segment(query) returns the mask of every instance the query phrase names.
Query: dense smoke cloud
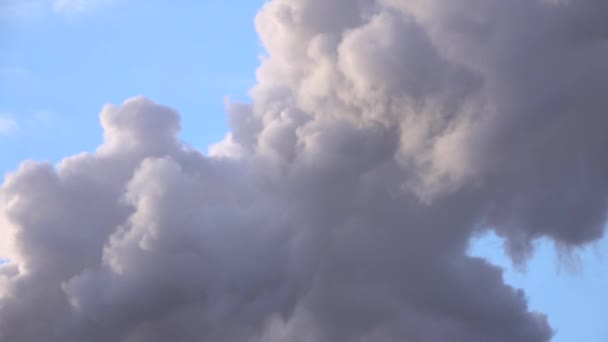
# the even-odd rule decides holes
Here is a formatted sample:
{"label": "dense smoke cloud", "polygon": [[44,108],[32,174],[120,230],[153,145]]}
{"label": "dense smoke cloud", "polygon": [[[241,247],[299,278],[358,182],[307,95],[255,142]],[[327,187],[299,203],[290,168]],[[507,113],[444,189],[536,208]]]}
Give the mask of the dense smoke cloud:
{"label": "dense smoke cloud", "polygon": [[554,333],[544,315],[528,310],[525,294],[505,284],[501,269],[466,253],[470,239],[488,229],[505,238],[507,251],[517,263],[531,255],[531,241],[545,236],[560,245],[575,247],[601,238],[606,217],[608,186],[608,95],[608,2],[601,0],[552,1],[548,0],[274,0],[264,5],[255,22],[268,56],[260,66],[251,104],[227,103],[231,132],[205,156],[179,141],[179,114],[140,96],[118,106],[105,106],[101,114],[105,140],[97,151],[67,158],[56,166],[28,161],[7,177],[0,190],[0,255],[11,260],[0,267],[0,342],[148,342],[163,341],[298,342],[497,341],[548,342]]}

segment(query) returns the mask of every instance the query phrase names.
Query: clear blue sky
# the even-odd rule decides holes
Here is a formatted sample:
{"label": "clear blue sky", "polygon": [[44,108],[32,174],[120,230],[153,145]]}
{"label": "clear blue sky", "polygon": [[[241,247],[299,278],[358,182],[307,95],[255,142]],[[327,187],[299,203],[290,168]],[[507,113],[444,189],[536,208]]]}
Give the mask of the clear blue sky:
{"label": "clear blue sky", "polygon": [[[119,103],[133,95],[144,95],[180,111],[184,129],[182,136],[189,143],[203,150],[227,132],[223,104],[226,94],[236,99],[246,99],[248,88],[254,84],[258,56],[262,51],[253,28],[253,18],[263,0],[183,0],[178,2],[155,0],[115,0],[63,1],[64,6],[53,8],[51,0],[0,0],[0,50],[0,173],[12,170],[24,159],[34,159],[56,161],[62,157],[95,148],[102,139],[97,114],[104,103]],[[487,257],[493,262],[506,268],[505,277],[512,285],[526,289],[532,308],[548,313],[553,326],[559,330],[555,342],[607,342],[608,338],[605,309],[608,305],[608,254],[608,241],[603,241],[593,248],[578,253],[579,257],[562,264],[550,245],[540,243],[539,251],[524,274],[513,270],[507,258],[500,251],[501,243],[495,236],[478,240],[472,249],[473,254]]]}

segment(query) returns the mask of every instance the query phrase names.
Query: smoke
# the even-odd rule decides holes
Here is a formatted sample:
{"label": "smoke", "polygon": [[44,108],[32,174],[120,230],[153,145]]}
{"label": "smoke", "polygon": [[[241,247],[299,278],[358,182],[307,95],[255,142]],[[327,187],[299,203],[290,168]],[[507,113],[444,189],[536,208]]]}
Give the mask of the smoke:
{"label": "smoke", "polygon": [[601,0],[556,1],[540,0],[273,0],[262,7],[255,24],[268,55],[258,69],[258,83],[251,91],[252,103],[227,103],[231,132],[205,156],[179,140],[179,114],[144,97],[131,98],[120,106],[105,105],[101,113],[105,142],[94,152],[68,157],[57,165],[25,161],[0,187],[1,256],[11,260],[0,267],[0,341],[5,342],[147,342],[164,341],[297,342],[498,341],[549,342],[554,332],[543,314],[529,311],[525,294],[505,284],[500,268],[467,254],[470,239],[489,229],[506,239],[506,249],[516,263],[525,263],[535,239],[548,238],[563,246],[576,247],[601,238],[606,217],[608,186],[608,112],[608,2]]}

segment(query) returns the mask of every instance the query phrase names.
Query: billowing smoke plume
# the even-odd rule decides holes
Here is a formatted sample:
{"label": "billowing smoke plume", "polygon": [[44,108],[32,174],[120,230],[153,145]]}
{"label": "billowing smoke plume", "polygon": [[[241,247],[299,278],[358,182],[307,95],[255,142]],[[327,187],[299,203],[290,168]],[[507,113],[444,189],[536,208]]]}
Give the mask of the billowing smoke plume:
{"label": "billowing smoke plume", "polygon": [[505,238],[507,251],[516,262],[524,262],[531,252],[531,240],[546,237],[571,248],[601,238],[606,217],[608,186],[608,2],[604,0],[273,0],[264,6],[255,23],[268,55],[259,69],[251,104],[228,103],[231,133],[205,157],[179,140],[179,114],[140,96],[101,111],[105,141],[95,152],[69,157],[56,166],[28,161],[7,177],[0,190],[1,254],[11,262],[0,266],[0,342],[164,342],[168,341],[253,342],[424,342],[549,341],[554,333],[545,316],[528,310],[525,294],[504,284],[501,269],[466,254],[471,238],[488,229]]}

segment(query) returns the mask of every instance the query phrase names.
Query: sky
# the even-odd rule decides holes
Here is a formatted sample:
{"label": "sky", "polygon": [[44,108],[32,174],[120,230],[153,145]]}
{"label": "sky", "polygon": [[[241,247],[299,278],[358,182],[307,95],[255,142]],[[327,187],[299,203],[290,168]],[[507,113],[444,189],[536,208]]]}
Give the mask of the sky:
{"label": "sky", "polygon": [[[253,19],[261,1],[206,1],[202,3],[192,1],[183,6],[174,6],[160,2],[129,1],[80,6],[91,1],[65,1],[64,9],[54,9],[52,1],[36,1],[8,1],[1,4],[16,11],[18,15],[5,14],[2,23],[2,80],[0,86],[0,130],[4,141],[0,148],[3,157],[0,166],[4,170],[11,170],[21,161],[29,158],[57,161],[64,156],[95,148],[101,140],[101,129],[98,122],[98,113],[104,103],[119,103],[131,96],[144,94],[162,103],[172,103],[183,115],[183,134],[188,142],[203,149],[209,144],[220,140],[227,130],[223,98],[246,99],[248,89],[255,83],[255,71],[261,49],[253,27]],[[222,38],[216,37],[214,28],[222,28]],[[206,16],[205,13],[224,13],[220,16]]]}
{"label": "sky", "polygon": [[[102,142],[103,133],[99,117],[103,104],[110,103],[119,105],[132,96],[143,95],[178,111],[181,117],[181,139],[206,154],[209,146],[223,139],[229,130],[225,102],[226,96],[237,101],[252,102],[249,91],[256,83],[256,70],[266,52],[254,28],[254,17],[263,4],[261,0],[158,1],[128,0],[116,1],[56,0],[5,0],[0,3],[0,131],[0,173],[12,172],[25,160],[60,162],[64,157],[94,151]],[[534,256],[524,266],[515,267],[503,249],[503,240],[493,233],[484,233],[472,243],[469,254],[483,257],[503,268],[506,282],[525,291],[531,309],[545,313],[556,334],[551,341],[562,342],[576,341],[601,342],[608,340],[608,329],[605,323],[605,308],[608,303],[608,241],[604,239],[577,249],[555,248],[552,240],[543,238],[533,243],[537,246]]]}

